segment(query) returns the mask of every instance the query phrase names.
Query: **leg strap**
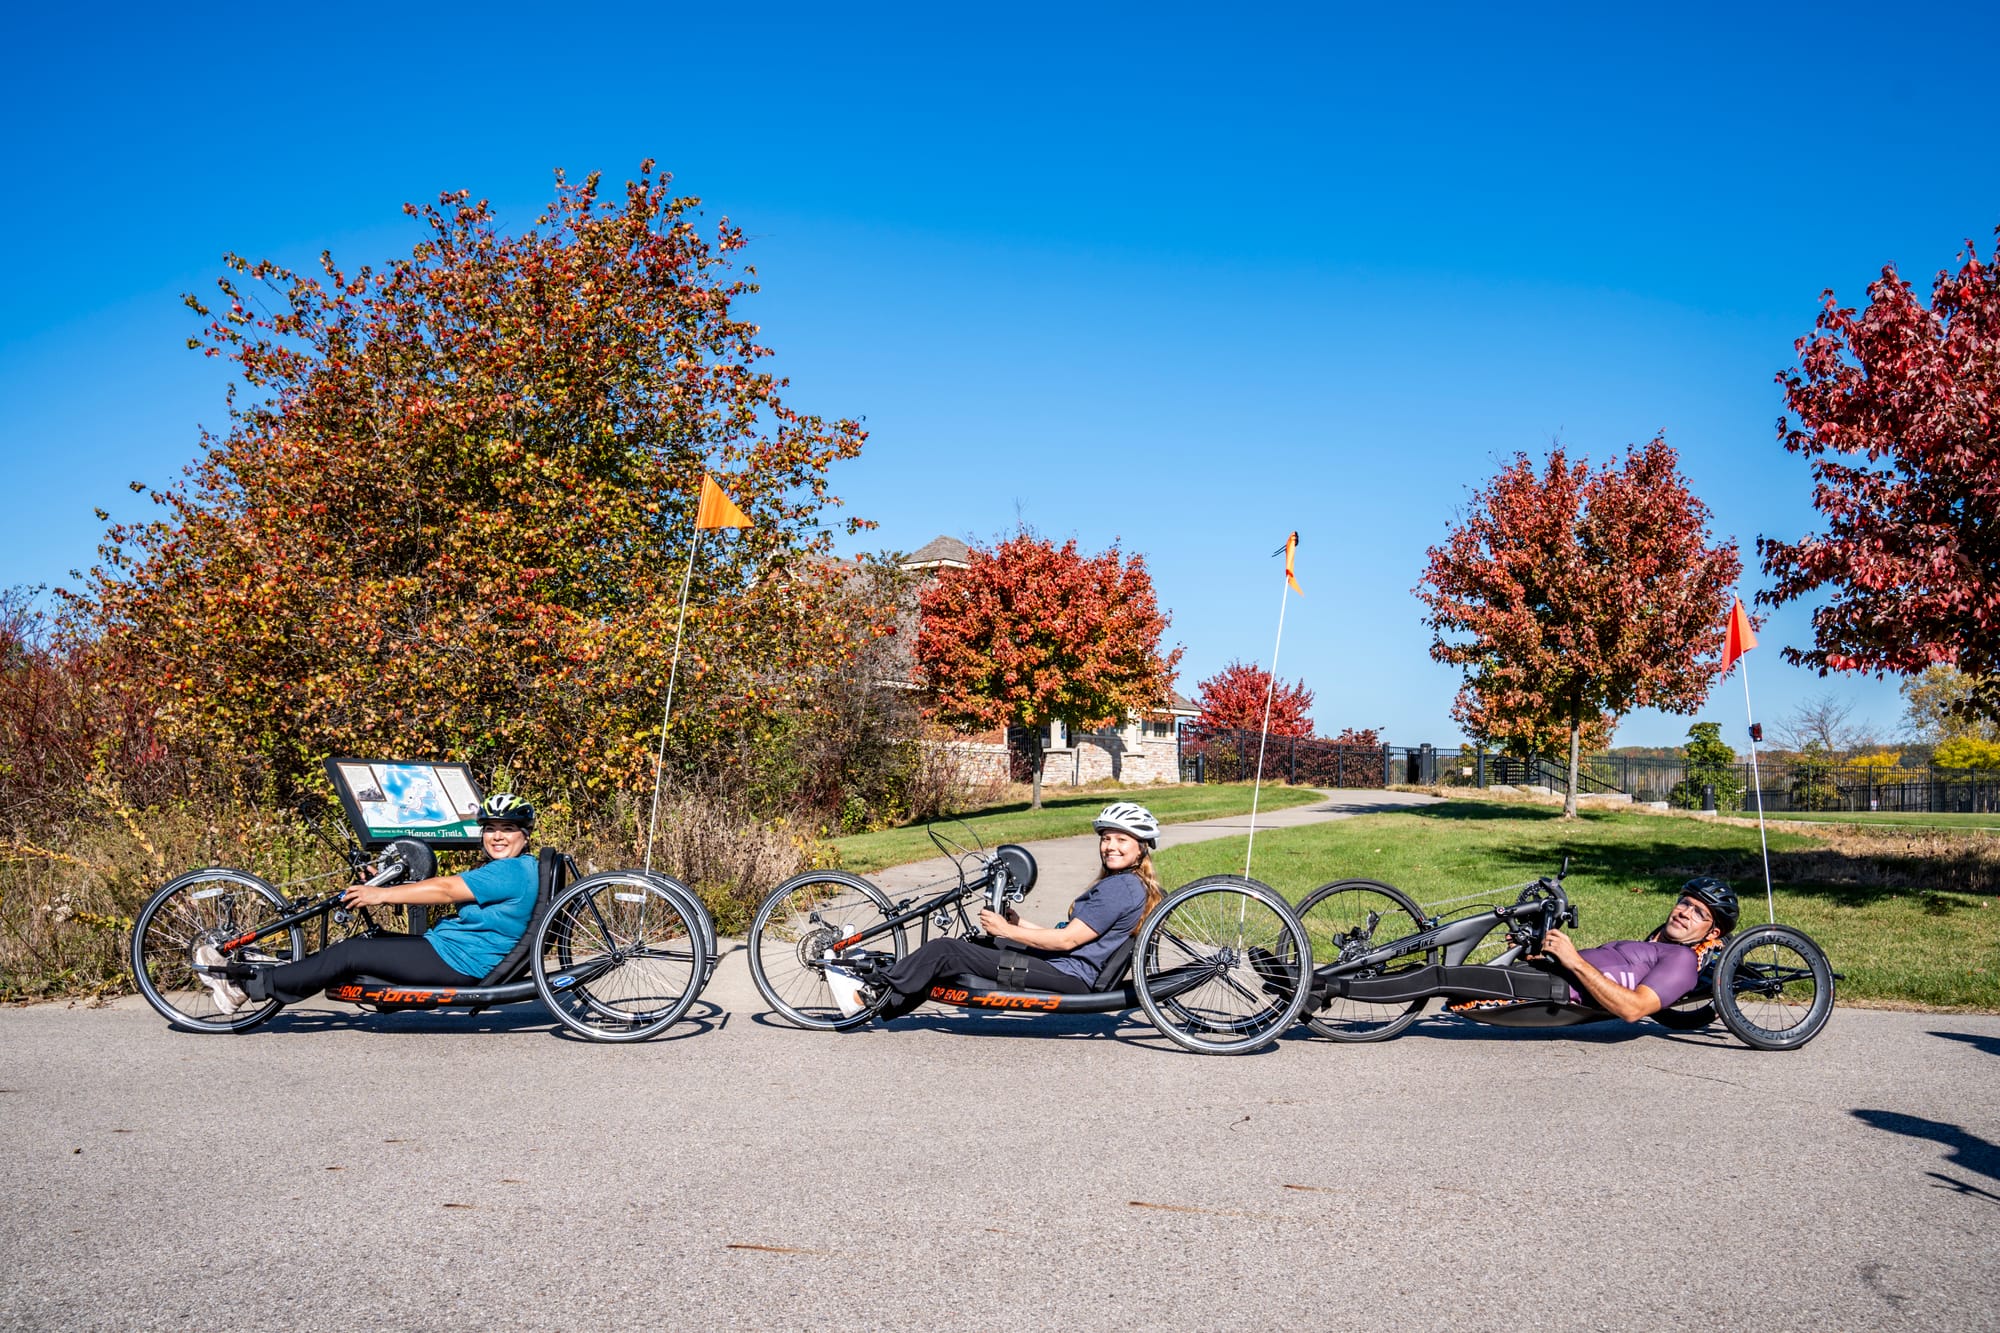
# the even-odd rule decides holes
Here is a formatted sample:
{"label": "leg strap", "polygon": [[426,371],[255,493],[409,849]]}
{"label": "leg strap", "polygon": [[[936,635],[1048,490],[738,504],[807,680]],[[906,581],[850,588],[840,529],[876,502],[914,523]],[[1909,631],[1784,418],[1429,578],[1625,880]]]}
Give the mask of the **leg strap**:
{"label": "leg strap", "polygon": [[996,981],[1002,989],[1019,991],[1028,988],[1029,962],[1027,958],[1006,958],[996,964]]}

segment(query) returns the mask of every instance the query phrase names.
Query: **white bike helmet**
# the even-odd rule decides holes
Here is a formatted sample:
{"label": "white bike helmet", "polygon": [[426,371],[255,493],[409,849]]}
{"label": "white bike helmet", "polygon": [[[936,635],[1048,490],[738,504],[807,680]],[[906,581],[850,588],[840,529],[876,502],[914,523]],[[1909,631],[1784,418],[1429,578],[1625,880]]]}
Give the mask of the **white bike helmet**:
{"label": "white bike helmet", "polygon": [[1159,822],[1145,807],[1129,801],[1120,801],[1107,806],[1095,819],[1093,827],[1096,832],[1111,830],[1124,832],[1134,837],[1149,849],[1158,849]]}

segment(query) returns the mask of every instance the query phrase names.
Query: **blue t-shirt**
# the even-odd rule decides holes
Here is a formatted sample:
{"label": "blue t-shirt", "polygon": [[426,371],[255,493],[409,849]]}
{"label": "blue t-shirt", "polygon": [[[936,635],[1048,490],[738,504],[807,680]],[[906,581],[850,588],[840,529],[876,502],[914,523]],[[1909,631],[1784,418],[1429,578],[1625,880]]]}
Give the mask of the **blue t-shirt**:
{"label": "blue t-shirt", "polygon": [[1072,951],[1045,956],[1053,967],[1093,984],[1104,962],[1121,947],[1139,923],[1144,910],[1146,895],[1144,883],[1132,872],[1122,872],[1100,879],[1072,905],[1070,920],[1084,922],[1097,932],[1096,938]]}
{"label": "blue t-shirt", "polygon": [[473,902],[458,905],[457,914],[438,923],[425,935],[445,964],[464,975],[481,979],[497,965],[523,936],[532,916],[538,890],[538,857],[526,854],[502,860],[490,861],[460,876],[474,896]]}

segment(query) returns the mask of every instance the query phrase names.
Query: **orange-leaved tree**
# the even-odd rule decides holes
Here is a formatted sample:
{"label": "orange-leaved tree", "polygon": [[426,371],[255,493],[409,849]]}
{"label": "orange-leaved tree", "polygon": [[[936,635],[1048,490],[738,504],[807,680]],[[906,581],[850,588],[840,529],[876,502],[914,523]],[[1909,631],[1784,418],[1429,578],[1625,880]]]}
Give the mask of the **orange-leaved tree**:
{"label": "orange-leaved tree", "polygon": [[1279,679],[1273,687],[1272,673],[1257,665],[1233,660],[1220,671],[1199,683],[1195,701],[1201,711],[1190,731],[1203,738],[1223,731],[1263,729],[1269,699],[1269,734],[1280,736],[1313,736],[1313,723],[1309,712],[1315,695],[1301,680],[1289,683]]}
{"label": "orange-leaved tree", "polygon": [[1716,677],[1730,594],[1742,567],[1733,541],[1709,545],[1709,512],[1680,475],[1674,451],[1658,437],[1595,472],[1556,447],[1540,468],[1522,453],[1474,495],[1469,511],[1428,554],[1428,568],[1415,592],[1429,610],[1433,659],[1462,667],[1465,680],[1452,712],[1474,738],[1525,756],[1550,754],[1566,741],[1569,772],[1565,814],[1574,815],[1580,747],[1607,743],[1616,720],[1635,706],[1689,714],[1699,708]]}
{"label": "orange-leaved tree", "polygon": [[1952,711],[1965,722],[2000,723],[2000,471],[2000,243],[1985,263],[1971,245],[1957,273],[1938,273],[1928,308],[1891,266],[1871,285],[1865,310],[1842,307],[1828,290],[1813,334],[1795,342],[1801,365],[1779,375],[1791,416],[1778,421],[1782,446],[1813,461],[1813,502],[1827,526],[1794,542],[1760,537],[1764,568],[1777,582],[1757,599],[1772,606],[1813,598],[1813,646],[1782,649],[1784,660],[1820,671],[1917,674],[1944,663],[1963,673]]}
{"label": "orange-leaved tree", "polygon": [[507,235],[487,204],[458,191],[418,210],[424,236],[407,257],[348,272],[323,253],[315,275],[230,256],[216,298],[186,301],[207,322],[189,346],[236,363],[227,431],[207,434],[182,483],[152,495],[163,511],[153,521],[112,525],[88,588],[75,596],[177,744],[221,749],[262,763],[282,789],[307,778],[330,751],[460,757],[534,785],[573,784],[599,793],[648,776],[699,481],[712,470],[755,524],[704,542],[694,581],[676,703],[675,750],[688,755],[794,694],[794,681],[853,645],[842,577],[827,558],[828,467],[859,452],[863,431],[790,408],[737,301],[756,288],[732,259],[745,237],[727,222],[698,230],[696,198],[675,196],[649,160],[621,193],[556,177],[556,196],[531,229]]}
{"label": "orange-leaved tree", "polygon": [[946,568],[921,591],[916,658],[934,717],[949,725],[965,727],[1021,727],[1030,735],[1034,809],[1040,807],[1044,734],[1052,721],[1083,729],[1106,725],[1167,700],[1181,647],[1161,655],[1161,640],[1169,619],[1160,609],[1142,556],[1123,557],[1116,545],[1093,557],[1082,556],[1073,539],[1057,546],[1024,528],[991,549],[972,548],[966,568]]}

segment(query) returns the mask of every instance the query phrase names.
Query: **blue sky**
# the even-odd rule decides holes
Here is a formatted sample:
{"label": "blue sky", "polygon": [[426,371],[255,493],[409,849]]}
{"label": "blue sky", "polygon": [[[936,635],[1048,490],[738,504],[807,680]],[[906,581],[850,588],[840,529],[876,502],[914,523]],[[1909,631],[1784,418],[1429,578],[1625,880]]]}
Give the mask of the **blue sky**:
{"label": "blue sky", "polygon": [[[209,289],[223,251],[303,263],[324,246],[350,266],[407,250],[418,237],[399,205],[464,186],[527,226],[559,167],[624,180],[647,155],[748,233],[764,290],[753,306],[800,408],[866,419],[868,449],[835,478],[851,512],[880,521],[867,546],[911,549],[941,532],[985,540],[1015,525],[1146,554],[1183,646],[1182,690],[1234,658],[1269,662],[1280,578],[1270,552],[1296,527],[1305,600],[1290,604],[1280,672],[1315,688],[1320,727],[1380,725],[1396,743],[1452,742],[1453,673],[1431,663],[1411,586],[1466,493],[1513,452],[1562,443],[1597,460],[1663,429],[1724,536],[1797,536],[1815,526],[1806,467],[1775,444],[1779,372],[1830,285],[1852,304],[1885,262],[1923,283],[2000,222],[1988,62],[2000,25],[1992,10],[1915,6],[1682,7],[1666,11],[1297,8],[1223,13],[1206,6],[787,9],[361,7],[288,17],[261,8],[13,10],[0,23],[10,151],[0,241],[15,259],[0,295],[0,441],[11,481],[0,493],[0,585],[62,582],[94,558],[97,507],[138,514],[126,481],[169,482],[223,415],[221,368],[188,352],[180,292]],[[1761,717],[1774,721],[1806,695],[1833,689],[1888,739],[1901,712],[1893,681],[1812,677],[1763,650],[1749,659]],[[1636,713],[1618,732],[1621,743],[1673,744],[1691,719]],[[1741,736],[1741,687],[1731,678],[1703,713]],[[1805,609],[1784,610],[1765,645],[1807,641]]]}

